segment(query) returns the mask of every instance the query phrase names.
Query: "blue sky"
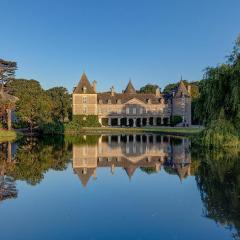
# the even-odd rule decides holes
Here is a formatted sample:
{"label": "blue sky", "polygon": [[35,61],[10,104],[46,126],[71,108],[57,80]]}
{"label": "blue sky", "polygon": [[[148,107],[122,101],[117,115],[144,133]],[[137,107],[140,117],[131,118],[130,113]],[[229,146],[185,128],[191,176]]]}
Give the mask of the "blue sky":
{"label": "blue sky", "polygon": [[25,0],[0,0],[1,9],[0,14],[0,58],[18,61],[18,69],[16,76],[25,78],[38,80],[45,89],[55,86],[65,86],[71,91],[79,80],[84,69],[91,81],[96,79],[98,83],[97,90],[108,90],[113,84],[118,91],[124,89],[130,77],[137,89],[149,82],[158,84],[163,88],[166,84],[178,81],[182,75],[184,79],[197,80],[201,78],[204,70],[207,66],[213,66],[224,61],[226,56],[231,50],[234,42],[240,31],[240,0],[234,0],[88,0],[84,1],[78,0],[43,0],[39,1]]}

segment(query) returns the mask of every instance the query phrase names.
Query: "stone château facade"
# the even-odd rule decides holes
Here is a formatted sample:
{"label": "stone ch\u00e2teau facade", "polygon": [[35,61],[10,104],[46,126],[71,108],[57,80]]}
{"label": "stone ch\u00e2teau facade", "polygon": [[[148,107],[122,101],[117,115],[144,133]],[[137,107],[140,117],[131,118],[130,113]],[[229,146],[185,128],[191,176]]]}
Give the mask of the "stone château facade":
{"label": "stone ch\u00e2teau facade", "polygon": [[170,94],[164,94],[160,92],[160,89],[156,89],[155,93],[146,94],[137,92],[130,81],[129,82],[125,90],[121,93],[116,93],[113,86],[109,92],[98,93],[96,89],[96,80],[91,85],[85,73],[84,72],[79,82],[73,93],[73,115],[97,115],[100,123],[103,125],[116,126],[127,126],[131,127],[154,126],[166,125],[170,124],[171,116],[182,116],[182,122],[179,126],[191,126],[191,107],[190,86],[186,87],[182,80],[176,89]]}
{"label": "stone ch\u00e2teau facade", "polygon": [[[152,134],[143,134],[145,135],[137,134],[129,135],[102,135],[98,137],[98,141],[94,144],[73,144],[73,155],[72,159],[74,172],[79,176],[83,186],[86,186],[92,175],[94,179],[96,179],[97,173],[97,169],[102,168],[110,168],[113,175],[117,168],[121,168],[125,170],[130,179],[138,168],[145,169],[155,172],[159,172],[162,167],[170,167],[172,171],[177,173],[181,181],[185,178],[190,175],[191,159],[191,155],[189,150],[190,144],[189,140],[184,138],[178,138],[178,143],[175,144],[173,139],[167,136]],[[84,136],[87,142],[88,136]]]}

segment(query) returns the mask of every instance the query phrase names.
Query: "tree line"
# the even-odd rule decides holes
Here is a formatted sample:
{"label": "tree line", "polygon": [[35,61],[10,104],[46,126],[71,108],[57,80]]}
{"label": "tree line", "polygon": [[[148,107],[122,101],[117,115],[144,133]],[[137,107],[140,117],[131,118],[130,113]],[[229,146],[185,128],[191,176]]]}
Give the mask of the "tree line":
{"label": "tree line", "polygon": [[35,80],[17,79],[11,79],[6,86],[10,93],[15,96],[19,98],[16,104],[16,112],[15,110],[17,120],[15,123],[15,128],[24,128],[29,127],[31,131],[35,128],[41,128],[44,124],[49,123],[63,123],[71,119],[72,115],[71,106],[71,96],[65,87],[56,87],[45,90],[42,88],[39,82]]}

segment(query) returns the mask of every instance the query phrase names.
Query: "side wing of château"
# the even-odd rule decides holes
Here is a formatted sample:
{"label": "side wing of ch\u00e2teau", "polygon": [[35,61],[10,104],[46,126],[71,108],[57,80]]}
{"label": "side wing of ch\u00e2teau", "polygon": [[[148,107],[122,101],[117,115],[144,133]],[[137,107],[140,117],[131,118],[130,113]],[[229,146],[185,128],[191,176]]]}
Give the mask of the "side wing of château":
{"label": "side wing of ch\u00e2teau", "polygon": [[113,86],[108,92],[98,93],[96,89],[96,80],[91,84],[88,79],[84,72],[77,86],[73,92],[73,115],[97,115],[99,121],[102,125],[138,127],[145,126],[157,126],[169,124],[171,116],[182,116],[182,123],[178,124],[181,126],[191,126],[191,106],[190,87],[186,87],[182,80],[176,89],[170,94],[164,94],[160,92],[160,89],[156,89],[155,94],[137,93],[130,80],[125,90],[121,93],[116,93]]}

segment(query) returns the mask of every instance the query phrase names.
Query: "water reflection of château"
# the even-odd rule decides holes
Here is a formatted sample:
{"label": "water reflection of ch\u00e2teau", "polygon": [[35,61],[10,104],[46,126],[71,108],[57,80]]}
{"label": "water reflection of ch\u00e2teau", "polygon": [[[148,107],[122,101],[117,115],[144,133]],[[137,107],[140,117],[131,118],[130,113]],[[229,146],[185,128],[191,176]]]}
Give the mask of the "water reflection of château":
{"label": "water reflection of ch\u00e2teau", "polygon": [[[167,170],[178,175],[181,180],[190,175],[191,156],[189,150],[189,140],[184,138],[173,138],[166,136],[151,134],[139,135],[141,134],[135,134],[133,135],[104,135],[100,136],[96,144],[87,144],[89,143],[78,145],[73,143],[73,165],[74,171],[79,177],[83,185],[86,186],[92,175],[94,179],[96,179],[97,173],[97,168],[110,168],[113,175],[116,167],[124,168],[129,178],[131,178],[138,167],[147,172],[159,172],[162,165]],[[86,139],[89,136],[85,136]]]}

